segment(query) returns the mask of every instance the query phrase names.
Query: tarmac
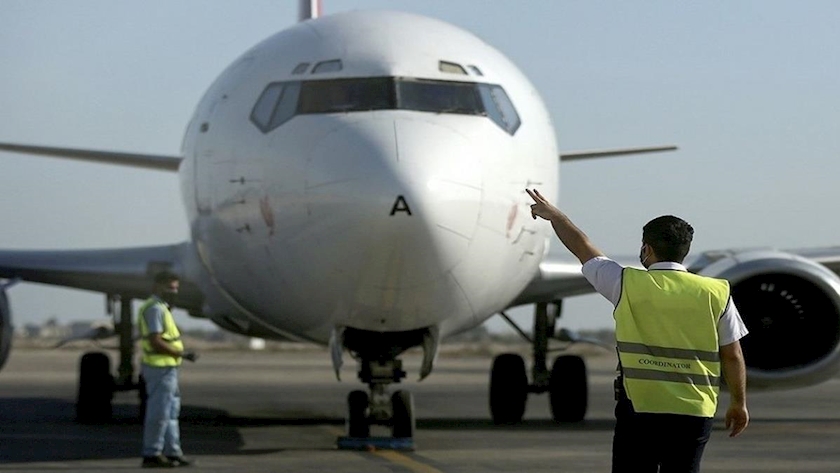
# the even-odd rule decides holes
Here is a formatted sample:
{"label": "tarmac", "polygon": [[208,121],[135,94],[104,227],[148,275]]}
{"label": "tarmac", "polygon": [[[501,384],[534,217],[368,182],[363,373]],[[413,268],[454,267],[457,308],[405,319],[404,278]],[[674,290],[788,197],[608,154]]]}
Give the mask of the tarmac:
{"label": "tarmac", "polygon": [[[326,350],[316,348],[303,350],[269,351],[208,351],[194,364],[185,364],[181,374],[182,399],[181,432],[184,452],[196,461],[195,471],[232,472],[501,472],[609,472],[613,419],[612,380],[616,357],[607,351],[590,353],[586,358],[590,376],[590,406],[585,422],[559,425],[551,420],[547,395],[531,395],[523,424],[514,426],[496,426],[489,420],[487,392],[491,355],[442,353],[431,376],[422,382],[416,381],[420,357],[412,353],[404,359],[410,378],[400,386],[414,392],[417,423],[414,452],[381,450],[351,451],[336,449],[336,438],[344,434],[345,399],[350,390],[360,388],[352,358],[341,371],[342,382],[337,382]],[[78,362],[83,349],[15,349],[0,376],[0,471],[139,471],[142,425],[137,419],[137,393],[117,393],[114,402],[115,421],[107,425],[79,425],[73,421]],[[729,439],[721,418],[729,398],[722,394],[719,417],[703,461],[703,472],[840,472],[840,378],[817,386],[796,390],[748,394],[751,424],[742,436]],[[389,435],[385,429],[374,428],[372,435]]]}

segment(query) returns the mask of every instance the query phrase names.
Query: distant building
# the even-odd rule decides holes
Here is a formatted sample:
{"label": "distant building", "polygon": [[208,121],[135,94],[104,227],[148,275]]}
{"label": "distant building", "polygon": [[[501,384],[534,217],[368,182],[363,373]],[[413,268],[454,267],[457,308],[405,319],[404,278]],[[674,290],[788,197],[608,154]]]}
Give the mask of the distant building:
{"label": "distant building", "polygon": [[70,329],[60,324],[55,318],[51,318],[41,326],[39,338],[63,338],[67,337],[70,333]]}
{"label": "distant building", "polygon": [[68,328],[69,332],[69,337],[80,338],[88,336],[96,329],[102,327],[109,328],[113,328],[113,324],[108,320],[99,320],[93,321],[87,320],[89,321],[78,321],[70,323]]}
{"label": "distant building", "polygon": [[27,338],[37,338],[41,336],[41,326],[36,324],[29,323],[21,327],[16,328],[16,335],[20,337]]}

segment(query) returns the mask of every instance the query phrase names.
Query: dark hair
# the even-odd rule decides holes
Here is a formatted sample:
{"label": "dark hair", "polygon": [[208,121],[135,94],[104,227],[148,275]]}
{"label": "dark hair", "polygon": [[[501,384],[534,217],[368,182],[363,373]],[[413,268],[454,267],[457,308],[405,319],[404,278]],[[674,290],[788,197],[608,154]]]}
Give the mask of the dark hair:
{"label": "dark hair", "polygon": [[642,241],[650,246],[658,259],[662,261],[669,261],[682,263],[690,249],[694,231],[691,225],[679,218],[671,215],[666,215],[655,218],[644,225]]}
{"label": "dark hair", "polygon": [[154,285],[167,285],[174,281],[179,281],[180,279],[178,275],[168,270],[163,270],[155,274],[154,279]]}

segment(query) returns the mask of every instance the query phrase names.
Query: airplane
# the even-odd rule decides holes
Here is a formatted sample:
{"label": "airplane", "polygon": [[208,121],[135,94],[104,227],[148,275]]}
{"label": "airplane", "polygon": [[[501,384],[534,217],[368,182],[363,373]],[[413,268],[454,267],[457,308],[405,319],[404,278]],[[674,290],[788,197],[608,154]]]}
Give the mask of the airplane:
{"label": "airplane", "polygon": [[[593,292],[575,264],[548,256],[551,227],[531,218],[526,187],[538,187],[543,194],[557,197],[561,163],[620,155],[674,150],[674,146],[559,152],[550,115],[534,86],[506,56],[467,31],[435,19],[401,12],[361,11],[320,16],[318,1],[302,1],[300,22],[256,45],[227,67],[202,98],[187,128],[180,155],[170,156],[0,143],[0,150],[177,172],[190,228],[190,240],[174,245],[104,250],[0,251],[0,365],[11,350],[11,316],[6,291],[19,280],[103,292],[121,340],[117,379],[111,375],[110,361],[100,353],[85,353],[80,367],[77,417],[85,422],[107,419],[114,390],[139,389],[133,366],[131,301],[147,297],[152,274],[167,268],[183,276],[182,291],[176,305],[229,331],[255,337],[308,341],[328,346],[337,376],[347,352],[359,363],[358,377],[369,389],[352,391],[347,398],[348,437],[367,437],[373,424],[389,425],[394,438],[412,438],[416,426],[413,398],[407,390],[387,391],[406,376],[399,356],[410,348],[422,348],[421,379],[431,374],[441,339],[474,327],[513,306],[535,305],[530,374],[521,355],[501,354],[494,359],[489,382],[490,415],[496,423],[516,423],[522,419],[529,394],[548,393],[553,419],[565,423],[585,418],[588,393],[586,367],[581,357],[561,353],[549,367],[548,353],[564,299]],[[694,272],[728,279],[751,335],[743,341],[750,388],[795,387],[820,383],[837,373],[840,362],[840,253],[833,248],[790,252],[767,250],[706,252],[689,267]],[[803,339],[794,349],[779,349]]]}

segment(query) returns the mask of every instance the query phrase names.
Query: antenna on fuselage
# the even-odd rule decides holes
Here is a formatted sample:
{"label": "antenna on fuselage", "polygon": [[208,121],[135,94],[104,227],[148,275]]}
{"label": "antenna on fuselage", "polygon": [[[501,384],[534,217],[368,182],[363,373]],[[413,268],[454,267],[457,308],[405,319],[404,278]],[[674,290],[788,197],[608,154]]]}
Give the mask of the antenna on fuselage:
{"label": "antenna on fuselage", "polygon": [[321,16],[322,8],[322,4],[321,0],[299,0],[299,22],[305,21],[309,19],[317,18]]}

